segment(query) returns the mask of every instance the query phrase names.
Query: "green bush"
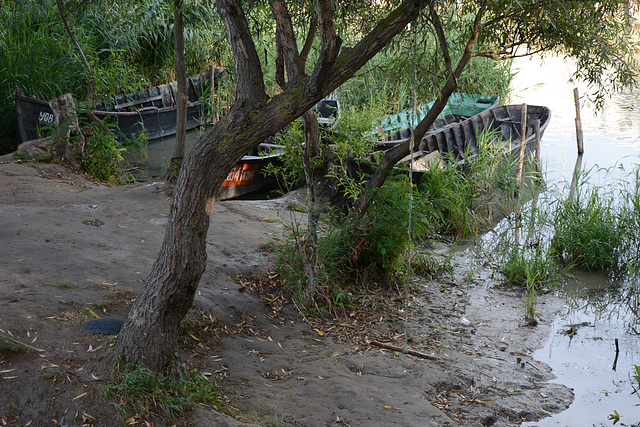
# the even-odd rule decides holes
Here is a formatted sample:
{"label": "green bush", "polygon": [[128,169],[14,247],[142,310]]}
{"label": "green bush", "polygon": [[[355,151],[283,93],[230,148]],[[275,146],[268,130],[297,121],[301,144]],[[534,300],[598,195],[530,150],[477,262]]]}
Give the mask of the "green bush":
{"label": "green bush", "polygon": [[0,2],[0,83],[0,153],[13,151],[17,147],[19,140],[14,111],[15,107],[14,95],[16,87],[21,89],[28,96],[33,96],[47,100],[56,97],[65,92],[84,94],[82,88],[86,88],[87,80],[81,64],[75,54],[69,38],[64,35],[59,15],[54,1],[46,1],[39,2]]}

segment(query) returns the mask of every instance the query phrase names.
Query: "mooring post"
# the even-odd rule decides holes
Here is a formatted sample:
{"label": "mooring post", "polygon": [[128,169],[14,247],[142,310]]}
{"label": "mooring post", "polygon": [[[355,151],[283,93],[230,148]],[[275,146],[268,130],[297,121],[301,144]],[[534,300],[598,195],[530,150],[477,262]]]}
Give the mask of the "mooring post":
{"label": "mooring post", "polygon": [[535,163],[537,171],[537,172],[541,172],[540,159],[541,139],[540,128],[540,124],[541,124],[539,119],[536,119],[533,124],[534,128],[536,145],[535,148]]}
{"label": "mooring post", "polygon": [[521,133],[520,150],[519,157],[518,180],[520,182],[522,182],[523,174],[523,167],[525,148],[526,148],[525,144],[527,128],[527,105],[525,102],[522,106],[521,123]]}
{"label": "mooring post", "polygon": [[580,111],[579,93],[578,88],[574,88],[574,99],[576,111],[576,116],[575,120],[577,141],[578,155],[582,155],[584,151],[583,148],[583,135],[581,122]]}

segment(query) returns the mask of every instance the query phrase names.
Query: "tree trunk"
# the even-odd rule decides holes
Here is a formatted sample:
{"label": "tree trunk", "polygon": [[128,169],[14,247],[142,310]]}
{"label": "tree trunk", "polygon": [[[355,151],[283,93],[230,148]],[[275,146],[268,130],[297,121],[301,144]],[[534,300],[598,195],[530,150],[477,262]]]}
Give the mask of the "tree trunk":
{"label": "tree trunk", "polygon": [[183,4],[183,0],[174,0],[174,29],[175,51],[176,70],[178,91],[178,96],[176,120],[176,134],[173,155],[170,162],[169,167],[165,175],[165,182],[169,184],[175,183],[185,154],[187,110],[187,81],[184,48],[183,17],[182,10]]}
{"label": "tree trunk", "polygon": [[[49,103],[58,119],[58,131],[53,142],[49,147],[50,153],[54,163],[66,166],[76,171],[80,169],[80,161],[84,159],[86,142],[79,125],[75,104],[70,93],[66,93]],[[70,143],[72,135],[78,139],[74,148]]]}
{"label": "tree trunk", "polygon": [[[207,131],[187,156],[181,169],[173,196],[165,236],[160,253],[118,336],[117,348],[129,365],[143,362],[151,369],[160,370],[167,367],[173,358],[175,347],[175,330],[191,306],[200,279],[206,267],[206,239],[216,193],[232,167],[244,154],[300,116],[326,95],[346,81],[410,22],[417,16],[421,8],[419,0],[406,0],[359,43],[343,54],[337,55],[341,41],[333,36],[324,46],[312,76],[302,76],[289,84],[281,94],[270,98],[266,95],[259,61],[242,8],[242,0],[217,0],[218,11],[229,35],[236,65],[237,94],[234,106],[224,117]],[[319,4],[329,0],[318,0]]]}
{"label": "tree trunk", "polygon": [[317,172],[313,167],[313,159],[319,155],[320,132],[318,122],[314,112],[309,110],[303,114],[305,130],[305,145],[303,159],[305,177],[307,188],[307,231],[304,237],[299,239],[298,246],[303,265],[303,271],[308,279],[308,283],[304,292],[304,299],[306,303],[310,302],[315,295],[316,267],[317,232],[319,219],[319,211],[316,205],[315,183],[318,181]]}

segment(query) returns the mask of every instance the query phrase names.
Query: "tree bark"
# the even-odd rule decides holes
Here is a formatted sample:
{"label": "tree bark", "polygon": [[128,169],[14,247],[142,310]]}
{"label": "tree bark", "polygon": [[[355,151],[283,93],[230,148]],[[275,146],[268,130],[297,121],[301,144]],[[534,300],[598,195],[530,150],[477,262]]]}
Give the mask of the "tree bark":
{"label": "tree bark", "polygon": [[247,152],[300,116],[325,96],[347,80],[410,22],[421,10],[420,0],[406,0],[359,43],[349,50],[338,55],[339,41],[335,36],[323,47],[320,59],[311,76],[306,75],[289,82],[285,91],[271,99],[265,93],[262,71],[243,10],[241,0],[216,0],[217,8],[229,35],[236,65],[237,97],[230,111],[204,134],[185,159],[175,187],[165,236],[160,253],[118,336],[117,347],[127,363],[136,364],[142,362],[156,371],[165,368],[173,358],[175,347],[175,330],[191,306],[200,279],[206,266],[206,239],[216,193],[234,164]]}
{"label": "tree bark", "polygon": [[182,10],[183,4],[183,0],[174,0],[174,33],[175,49],[176,71],[178,94],[176,121],[176,133],[174,149],[170,164],[165,176],[165,181],[169,184],[175,183],[184,158],[186,138],[187,106],[187,80],[184,47],[183,18]]}
{"label": "tree bark", "polygon": [[307,191],[307,230],[306,235],[299,239],[298,246],[303,265],[303,271],[308,279],[307,285],[303,293],[303,297],[306,303],[310,302],[316,294],[316,273],[317,267],[316,263],[317,237],[318,224],[320,215],[316,205],[316,199],[315,184],[318,180],[317,172],[313,167],[313,159],[318,157],[320,153],[319,145],[320,141],[320,132],[317,118],[311,109],[303,114],[305,130],[305,144],[303,156],[303,161]]}
{"label": "tree bark", "polygon": [[[307,279],[307,283],[303,292],[303,298],[306,303],[310,302],[315,295],[316,269],[317,228],[319,213],[316,207],[315,187],[316,175],[313,166],[313,159],[319,156],[320,131],[317,118],[312,111],[308,110],[303,115],[305,134],[305,144],[303,152],[303,166],[307,191],[306,203],[307,213],[307,232],[298,238],[298,250],[303,266],[303,272]],[[290,15],[283,0],[271,0],[272,10],[276,24],[276,40],[278,56],[276,75],[276,81],[284,89],[286,84],[284,69],[285,65],[290,82],[306,74],[306,60],[315,32],[315,18],[312,22],[302,53],[298,52],[297,42]],[[326,9],[323,1],[317,2],[325,15],[332,13],[330,9]],[[329,20],[331,16],[324,16],[324,21]]]}
{"label": "tree bark", "polygon": [[[67,93],[62,95],[49,103],[58,119],[58,131],[53,142],[49,147],[50,154],[54,163],[67,166],[76,171],[80,169],[80,161],[85,158],[85,148],[86,142],[79,125],[75,104],[71,93]],[[77,142],[73,148],[70,143],[72,135],[77,138]]]}

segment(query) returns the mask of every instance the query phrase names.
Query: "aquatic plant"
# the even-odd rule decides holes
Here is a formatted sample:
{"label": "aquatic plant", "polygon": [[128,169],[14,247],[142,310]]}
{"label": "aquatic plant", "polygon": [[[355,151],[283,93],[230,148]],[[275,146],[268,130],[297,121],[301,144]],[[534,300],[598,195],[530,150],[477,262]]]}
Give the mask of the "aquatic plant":
{"label": "aquatic plant", "polygon": [[495,131],[488,131],[477,136],[478,154],[466,153],[464,165],[454,166],[457,161],[448,154],[443,155],[443,163],[450,166],[442,168],[430,168],[425,172],[418,185],[421,196],[426,200],[427,214],[439,233],[443,234],[463,236],[474,235],[496,223],[496,221],[508,215],[513,209],[513,205],[521,202],[513,197],[518,184],[514,170],[518,162],[513,158],[505,158],[501,149],[495,146]]}
{"label": "aquatic plant", "polygon": [[562,271],[560,267],[548,253],[539,247],[532,249],[519,246],[515,246],[508,254],[505,261],[501,266],[500,271],[504,276],[506,284],[513,286],[518,286],[530,293],[532,290],[537,292],[544,291],[549,288],[561,283],[562,279]]}
{"label": "aquatic plant", "polygon": [[604,198],[601,194],[601,190],[595,187],[581,186],[574,196],[557,202],[552,220],[554,225],[553,234],[550,241],[550,249],[552,254],[569,266],[584,269],[588,271],[599,271],[618,266],[623,254],[624,239],[622,226],[611,197]]}

